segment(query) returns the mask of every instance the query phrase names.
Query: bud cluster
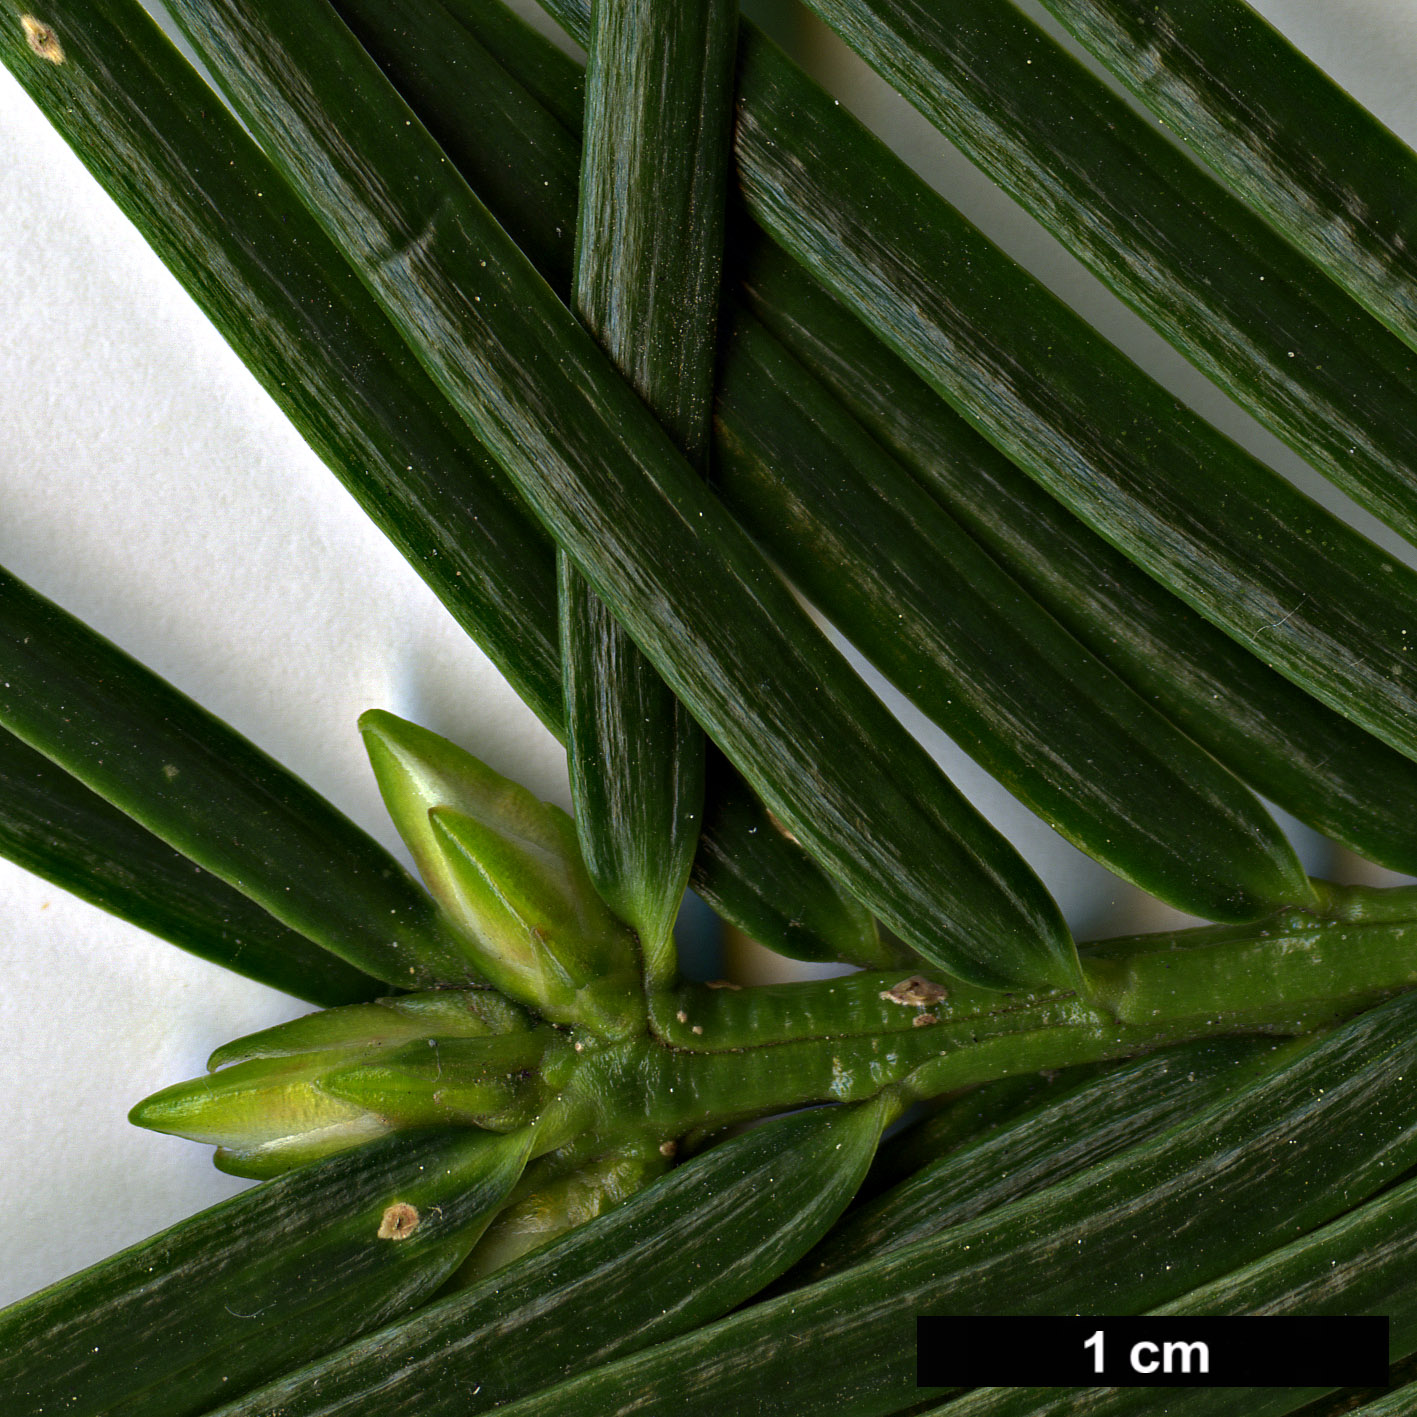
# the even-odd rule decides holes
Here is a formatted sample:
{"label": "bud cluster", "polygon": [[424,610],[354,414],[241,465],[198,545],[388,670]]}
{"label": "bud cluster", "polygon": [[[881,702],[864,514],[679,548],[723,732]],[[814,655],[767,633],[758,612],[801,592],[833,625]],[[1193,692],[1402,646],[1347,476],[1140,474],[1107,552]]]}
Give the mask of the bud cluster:
{"label": "bud cluster", "polygon": [[360,724],[383,799],[466,958],[491,988],[448,988],[328,1010],[228,1043],[209,1059],[209,1075],[168,1088],[141,1102],[130,1115],[136,1124],[217,1145],[216,1165],[235,1174],[263,1178],[373,1139],[395,1129],[455,1125],[506,1133],[533,1126],[560,1091],[585,1048],[609,1045],[644,1032],[646,1012],[637,941],[599,897],[583,864],[572,819],[439,736],[383,712],[370,712]]}

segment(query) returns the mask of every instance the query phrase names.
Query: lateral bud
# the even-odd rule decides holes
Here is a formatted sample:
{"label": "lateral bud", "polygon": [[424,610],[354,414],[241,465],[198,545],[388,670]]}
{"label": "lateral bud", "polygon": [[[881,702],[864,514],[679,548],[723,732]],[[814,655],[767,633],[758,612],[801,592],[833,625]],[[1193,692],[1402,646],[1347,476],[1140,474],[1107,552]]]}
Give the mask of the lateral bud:
{"label": "lateral bud", "polygon": [[139,1103],[129,1115],[135,1125],[216,1145],[216,1166],[237,1175],[265,1178],[369,1141],[392,1130],[433,1125],[460,1125],[501,1132],[515,1131],[532,1123],[555,1087],[544,1079],[544,1068],[571,1046],[555,1028],[529,1025],[513,1006],[472,1002],[443,992],[330,1010],[230,1043],[213,1055],[211,1074],[166,1088]]}
{"label": "lateral bud", "polygon": [[666,1172],[670,1161],[661,1148],[651,1143],[633,1142],[585,1162],[569,1172],[558,1171],[558,1160],[554,1155],[534,1164],[523,1180],[520,1194],[498,1217],[470,1254],[454,1281],[458,1288],[469,1284],[611,1210]]}
{"label": "lateral bud", "polygon": [[572,819],[439,736],[380,710],[363,715],[360,725],[384,801],[434,897],[463,934],[472,964],[508,996],[533,1007],[553,1022],[582,1026],[604,1037],[625,1037],[644,1023],[644,1002],[637,947],[631,930],[614,916],[597,893],[582,860]]}

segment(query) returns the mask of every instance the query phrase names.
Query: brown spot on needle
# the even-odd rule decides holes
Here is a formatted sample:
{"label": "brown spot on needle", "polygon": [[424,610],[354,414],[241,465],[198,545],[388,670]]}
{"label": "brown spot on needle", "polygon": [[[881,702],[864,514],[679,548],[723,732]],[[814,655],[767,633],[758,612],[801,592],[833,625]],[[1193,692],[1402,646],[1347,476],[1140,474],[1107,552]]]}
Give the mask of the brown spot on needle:
{"label": "brown spot on needle", "polygon": [[948,991],[941,986],[918,975],[913,975],[879,994],[881,999],[904,1006],[926,1007],[939,1003],[948,997]]}
{"label": "brown spot on needle", "polygon": [[416,1229],[420,1223],[420,1215],[416,1208],[409,1203],[398,1202],[391,1205],[384,1211],[377,1234],[378,1239],[399,1241],[408,1238]]}
{"label": "brown spot on needle", "polygon": [[64,51],[53,28],[37,19],[33,15],[25,14],[20,17],[20,23],[30,48],[38,57],[57,65],[64,63],[65,59]]}

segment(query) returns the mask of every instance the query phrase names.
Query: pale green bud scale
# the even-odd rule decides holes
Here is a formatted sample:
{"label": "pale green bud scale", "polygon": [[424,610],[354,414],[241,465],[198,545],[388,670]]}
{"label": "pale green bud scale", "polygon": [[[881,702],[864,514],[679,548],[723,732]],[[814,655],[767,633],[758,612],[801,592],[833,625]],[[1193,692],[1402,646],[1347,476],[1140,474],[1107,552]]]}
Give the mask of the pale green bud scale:
{"label": "pale green bud scale", "polygon": [[384,801],[435,898],[464,936],[470,959],[498,988],[556,1022],[584,1026],[607,1037],[625,1036],[644,1023],[644,1004],[637,945],[631,930],[614,916],[597,893],[582,860],[572,818],[438,736],[379,710],[363,715],[360,724]]}

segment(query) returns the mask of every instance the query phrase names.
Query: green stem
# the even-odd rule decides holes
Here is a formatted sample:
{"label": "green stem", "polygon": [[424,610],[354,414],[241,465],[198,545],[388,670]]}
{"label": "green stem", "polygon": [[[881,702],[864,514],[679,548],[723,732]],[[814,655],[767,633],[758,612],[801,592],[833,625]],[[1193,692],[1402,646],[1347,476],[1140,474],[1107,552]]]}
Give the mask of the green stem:
{"label": "green stem", "polygon": [[[820,1281],[743,1309],[719,1323],[602,1368],[585,1370],[569,1382],[502,1409],[506,1417],[579,1417],[586,1412],[634,1411],[639,1414],[843,1414],[884,1417],[941,1394],[921,1392],[910,1361],[910,1315],[925,1313],[1137,1313],[1170,1302],[1342,1215],[1388,1185],[1417,1159],[1417,1096],[1404,1076],[1417,1062],[1411,998],[1380,1007],[1319,1040],[1280,1051],[1271,1068],[1186,1122],[1059,1185]],[[423,1406],[420,1417],[453,1407]]]}
{"label": "green stem", "polygon": [[688,987],[651,1003],[651,1022],[673,1051],[641,1066],[657,1074],[656,1097],[672,1094],[689,1114],[856,1099],[893,1085],[918,1098],[1015,1074],[1114,1058],[1181,1041],[1231,1033],[1294,1034],[1329,1025],[1417,982],[1417,887],[1383,891],[1316,883],[1322,912],[1291,910],[1252,925],[1207,927],[1096,944],[1081,950],[1090,998],[1063,991],[997,995],[933,976],[949,993],[941,1000],[895,976],[880,974],[740,991]]}
{"label": "green stem", "polygon": [[1293,910],[1245,927],[1219,926],[1106,942],[1081,951],[1090,997],[1060,990],[999,995],[934,975],[858,974],[847,978],[741,990],[687,986],[650,1001],[654,1036],[584,1057],[563,1096],[581,1099],[602,1127],[632,1126],[672,1138],[692,1128],[815,1103],[857,1101],[889,1089],[919,1099],[1011,1075],[1129,1056],[1174,1043],[1233,1033],[1298,1034],[1334,1023],[1417,981],[1417,887],[1384,892],[1319,884],[1323,913]]}
{"label": "green stem", "polygon": [[[843,978],[746,989],[691,985],[650,994],[648,1031],[612,1042],[580,1029],[550,1028],[488,1032],[483,1010],[455,1010],[443,1023],[440,994],[404,1000],[394,1034],[385,1020],[358,1037],[367,1006],[268,1031],[258,1048],[233,1044],[217,1056],[255,1060],[167,1090],[134,1109],[142,1124],[222,1143],[230,1150],[270,1148],[251,1132],[253,1116],[270,1133],[276,1113],[292,1121],[275,1127],[281,1149],[300,1142],[298,1122],[335,1103],[384,1128],[450,1123],[504,1129],[535,1125],[535,1157],[574,1145],[579,1157],[629,1142],[667,1144],[692,1131],[814,1104],[855,1102],[890,1094],[892,1106],[1011,1076],[1132,1056],[1163,1046],[1227,1034],[1294,1035],[1332,1024],[1417,981],[1417,887],[1386,891],[1317,884],[1322,911],[1290,910],[1246,926],[1213,926],[1094,945],[1081,951],[1088,995],[1065,990],[1000,993],[952,981],[944,974],[862,973]],[[315,1131],[317,1149],[348,1144]],[[321,1041],[334,1050],[324,1055],[306,1050]]]}
{"label": "green stem", "polygon": [[1138,1025],[1183,1022],[1221,1013],[1234,1027],[1265,1026],[1290,1011],[1319,1023],[1327,1009],[1333,1017],[1417,982],[1417,887],[1383,891],[1318,883],[1322,914],[1289,910],[1245,930],[1221,926],[1116,941],[1092,947],[1084,953],[1084,971],[1094,1000],[1119,1018]]}

